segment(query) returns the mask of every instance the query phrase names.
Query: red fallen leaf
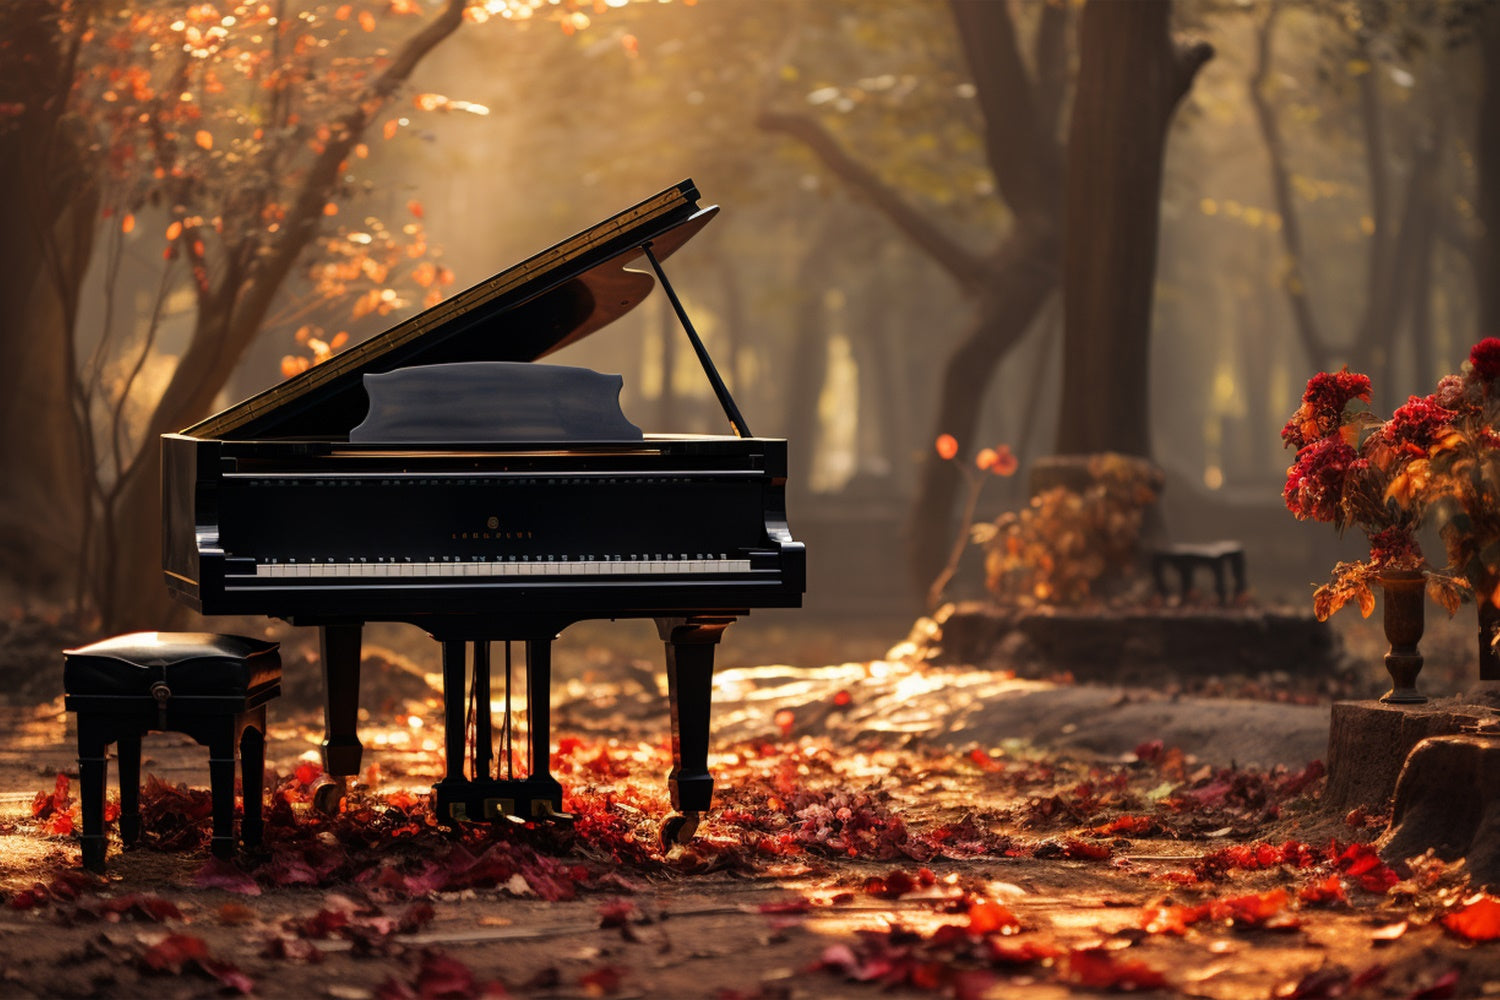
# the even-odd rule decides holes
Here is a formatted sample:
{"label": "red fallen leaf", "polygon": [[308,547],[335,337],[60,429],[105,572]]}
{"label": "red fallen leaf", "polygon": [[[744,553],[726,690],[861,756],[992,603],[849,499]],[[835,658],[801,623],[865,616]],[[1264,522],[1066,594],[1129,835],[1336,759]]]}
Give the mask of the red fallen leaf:
{"label": "red fallen leaf", "polygon": [[1152,880],[1165,882],[1169,884],[1184,886],[1196,885],[1202,880],[1192,872],[1176,870],[1170,870],[1152,875]]}
{"label": "red fallen leaf", "polygon": [[1068,838],[1062,842],[1063,857],[1070,859],[1102,860],[1110,857],[1112,853],[1111,845],[1100,843],[1093,843],[1075,838]]}
{"label": "red fallen leaf", "polygon": [[294,772],[295,778],[301,785],[310,786],[322,775],[322,769],[318,764],[304,761],[297,766]]}
{"label": "red fallen leaf", "polygon": [[1118,960],[1103,947],[1071,949],[1067,957],[1067,977],[1070,982],[1092,989],[1124,990],[1170,989],[1170,985],[1162,973],[1141,960]]}
{"label": "red fallen leaf", "polygon": [[951,975],[951,983],[955,1000],[981,1000],[985,997],[991,995],[991,989],[999,981],[997,976],[985,970],[958,970]]}
{"label": "red fallen leaf", "polygon": [[866,881],[864,889],[867,894],[883,899],[894,899],[918,889],[918,878],[896,868],[883,877],[873,876]]}
{"label": "red fallen leaf", "polygon": [[988,956],[992,963],[1003,965],[1023,965],[1043,961],[1050,961],[1059,958],[1063,953],[1062,949],[1054,945],[1032,940],[1019,940],[992,936],[987,938]]}
{"label": "red fallen leaf", "polygon": [[1208,903],[1196,906],[1178,905],[1165,905],[1151,906],[1143,909],[1139,926],[1149,934],[1171,934],[1179,936],[1185,935],[1188,927],[1200,921],[1209,915],[1210,909]]}
{"label": "red fallen leaf", "polygon": [[226,926],[242,926],[254,923],[257,918],[256,912],[238,901],[231,901],[223,904],[214,911],[214,915],[220,924]]}
{"label": "red fallen leaf", "polygon": [[1143,743],[1135,748],[1134,754],[1139,761],[1149,763],[1157,760],[1163,753],[1165,749],[1163,740],[1158,739]]}
{"label": "red fallen leaf", "polygon": [[1287,777],[1278,784],[1276,790],[1277,794],[1290,798],[1300,794],[1325,774],[1325,768],[1321,760],[1313,760],[1301,772]]}
{"label": "red fallen leaf", "polygon": [[971,934],[986,935],[998,932],[1004,934],[1014,933],[1020,929],[1021,923],[1009,909],[994,901],[980,899],[971,904],[968,909],[968,929]]}
{"label": "red fallen leaf", "polygon": [[1305,975],[1288,991],[1277,990],[1275,995],[1290,1000],[1335,1000],[1345,996],[1351,985],[1352,977],[1349,970],[1341,966],[1329,966],[1314,970]]}
{"label": "red fallen leaf", "polygon": [[846,707],[852,703],[852,695],[847,689],[841,689],[833,695],[832,700],[833,704],[837,707]]}
{"label": "red fallen leaf", "polygon": [[116,919],[136,917],[159,923],[169,920],[183,920],[183,914],[175,904],[150,893],[139,894],[132,893],[124,896],[108,899],[94,899],[80,902],[79,909],[106,919]]}
{"label": "red fallen leaf", "polygon": [[55,812],[49,818],[45,827],[45,832],[54,836],[70,836],[74,831],[74,821],[72,815],[67,812]]}
{"label": "red fallen leaf", "polygon": [[211,856],[194,875],[194,883],[201,888],[217,888],[246,895],[259,895],[261,890],[258,884],[248,875],[229,862]]}
{"label": "red fallen leaf", "polygon": [[1326,879],[1303,886],[1298,890],[1297,897],[1302,904],[1312,905],[1327,903],[1347,903],[1347,897],[1344,890],[1342,881],[1337,874],[1331,874]]}
{"label": "red fallen leaf", "polygon": [[197,936],[185,934],[171,934],[145,951],[140,957],[141,964],[150,972],[180,974],[187,962],[210,958],[206,942]]}
{"label": "red fallen leaf", "polygon": [[49,793],[44,791],[37,793],[33,800],[32,807],[32,815],[36,818],[43,818],[51,815],[56,812],[67,812],[69,805],[69,780],[66,774],[59,772],[56,777],[53,791]]}
{"label": "red fallen leaf", "polygon": [[619,992],[622,976],[622,970],[617,967],[609,965],[605,965],[582,975],[579,979],[579,985],[591,996],[612,996]]}
{"label": "red fallen leaf", "polygon": [[1156,826],[1155,820],[1149,817],[1125,815],[1117,818],[1107,823],[1091,828],[1089,832],[1097,836],[1128,835],[1136,835],[1148,832]]}
{"label": "red fallen leaf", "polygon": [[[1217,920],[1228,920],[1234,923],[1252,926],[1271,926],[1270,922],[1282,914],[1290,897],[1285,889],[1279,887],[1260,894],[1250,894],[1211,901],[1208,905],[1211,916]],[[1291,917],[1276,921],[1275,926],[1288,927],[1297,925]]]}
{"label": "red fallen leaf", "polygon": [[1461,907],[1443,915],[1439,920],[1450,933],[1469,941],[1489,941],[1500,937],[1500,900],[1486,893],[1480,893],[1466,899]]}
{"label": "red fallen leaf", "polygon": [[627,900],[614,900],[603,904],[598,908],[601,928],[612,928],[624,926],[636,915],[637,911],[635,904]]}
{"label": "red fallen leaf", "polygon": [[789,736],[795,724],[796,719],[795,714],[789,709],[782,709],[775,713],[773,720],[774,724],[780,729],[783,736]]}
{"label": "red fallen leaf", "polygon": [[397,928],[400,933],[414,933],[426,926],[435,918],[435,909],[429,902],[419,901],[410,905],[401,916]]}
{"label": "red fallen leaf", "polygon": [[1355,878],[1362,888],[1373,893],[1384,893],[1400,880],[1399,876],[1381,861],[1374,848],[1368,844],[1353,844],[1336,857],[1336,865],[1349,876]]}
{"label": "red fallen leaf", "polygon": [[1409,1000],[1447,1000],[1457,995],[1456,991],[1460,978],[1460,971],[1455,969],[1446,973],[1427,987],[1411,994]]}
{"label": "red fallen leaf", "polygon": [[210,958],[198,960],[198,967],[224,985],[244,995],[252,994],[255,989],[254,980],[230,963]]}
{"label": "red fallen leaf", "polygon": [[995,759],[983,749],[976,747],[969,754],[969,760],[982,770],[988,772],[997,773],[1005,770],[1005,764]]}

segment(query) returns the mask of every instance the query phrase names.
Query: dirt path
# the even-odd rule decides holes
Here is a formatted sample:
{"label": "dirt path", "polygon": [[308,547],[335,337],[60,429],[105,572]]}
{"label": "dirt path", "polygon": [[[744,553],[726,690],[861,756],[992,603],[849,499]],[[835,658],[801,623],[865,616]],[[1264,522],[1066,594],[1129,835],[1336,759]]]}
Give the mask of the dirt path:
{"label": "dirt path", "polygon": [[[269,756],[289,812],[269,851],[226,871],[212,866],[201,846],[113,848],[107,880],[78,876],[76,842],[33,815],[33,802],[76,764],[60,704],[5,709],[0,784],[0,996],[196,997],[229,993],[344,999],[513,995],[557,997],[1074,996],[1121,990],[1160,996],[1475,996],[1500,993],[1500,954],[1439,922],[1462,909],[1462,874],[1437,865],[1393,872],[1350,845],[1376,832],[1317,812],[1317,773],[1303,770],[1326,742],[1327,707],[1165,696],[1140,690],[1049,684],[960,669],[935,672],[880,660],[821,667],[749,667],[722,671],[716,690],[716,809],[693,846],[664,857],[647,843],[664,812],[665,710],[649,671],[619,682],[565,685],[556,693],[557,774],[575,796],[575,829],[442,835],[418,801],[441,769],[431,726],[430,694],[402,679],[370,690],[390,703],[363,729],[371,769],[344,819],[328,824],[307,812],[296,773],[317,745],[316,718],[293,699],[273,710]],[[203,750],[165,734],[148,740],[146,769],[169,785],[205,786]],[[157,827],[169,826],[171,804],[161,797]]]}

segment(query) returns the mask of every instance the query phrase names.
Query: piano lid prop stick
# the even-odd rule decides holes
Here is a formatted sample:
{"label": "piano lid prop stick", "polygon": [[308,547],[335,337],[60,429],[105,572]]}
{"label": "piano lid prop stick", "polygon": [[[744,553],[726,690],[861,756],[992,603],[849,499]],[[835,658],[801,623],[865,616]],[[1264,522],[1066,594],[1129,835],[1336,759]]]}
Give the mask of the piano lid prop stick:
{"label": "piano lid prop stick", "polygon": [[642,248],[688,337],[717,397],[737,436],[748,439],[753,436],[718,372],[651,247],[651,242],[646,242]]}

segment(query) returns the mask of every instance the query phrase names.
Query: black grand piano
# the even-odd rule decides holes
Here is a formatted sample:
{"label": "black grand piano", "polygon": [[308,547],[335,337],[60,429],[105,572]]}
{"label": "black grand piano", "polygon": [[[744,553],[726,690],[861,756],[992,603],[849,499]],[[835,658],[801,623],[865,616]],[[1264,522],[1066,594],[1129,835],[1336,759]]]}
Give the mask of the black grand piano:
{"label": "black grand piano", "polygon": [[[665,643],[674,762],[669,781],[674,812],[662,829],[663,842],[686,842],[711,799],[713,782],[707,768],[713,650],[726,626],[753,608],[799,607],[805,583],[805,549],[788,531],[785,509],[786,441],[752,437],[660,265],[717,213],[687,180],[300,374],[163,440],[164,574],[174,596],[205,615],[265,614],[320,629],[326,698],[324,768],[335,781],[319,805],[336,804],[344,779],[359,772],[362,749],[356,732],[362,623],[369,621],[412,622],[442,643],[446,776],[434,787],[438,816],[447,822],[515,817],[528,820],[561,814],[561,788],[548,772],[550,643],[566,626],[584,619],[651,618]],[[642,435],[619,411],[620,377],[535,362],[628,312],[659,279],[729,419],[732,436]],[[503,640],[508,677],[511,641],[525,643],[531,773],[516,778],[507,751],[497,767],[490,710],[491,642]],[[474,751],[467,754],[467,706],[474,708]]]}

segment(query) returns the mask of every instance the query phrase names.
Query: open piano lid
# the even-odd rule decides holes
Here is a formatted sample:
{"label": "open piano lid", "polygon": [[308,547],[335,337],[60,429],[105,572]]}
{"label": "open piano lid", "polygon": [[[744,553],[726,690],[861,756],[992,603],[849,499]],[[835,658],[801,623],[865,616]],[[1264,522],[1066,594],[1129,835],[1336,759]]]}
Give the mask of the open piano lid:
{"label": "open piano lid", "polygon": [[361,376],[413,365],[479,360],[532,361],[565,347],[626,313],[646,297],[657,282],[648,272],[625,269],[648,243],[657,259],[665,259],[717,214],[718,206],[697,207],[699,192],[688,179],[299,374],[182,431],[197,438],[341,437],[362,420],[368,407]]}

